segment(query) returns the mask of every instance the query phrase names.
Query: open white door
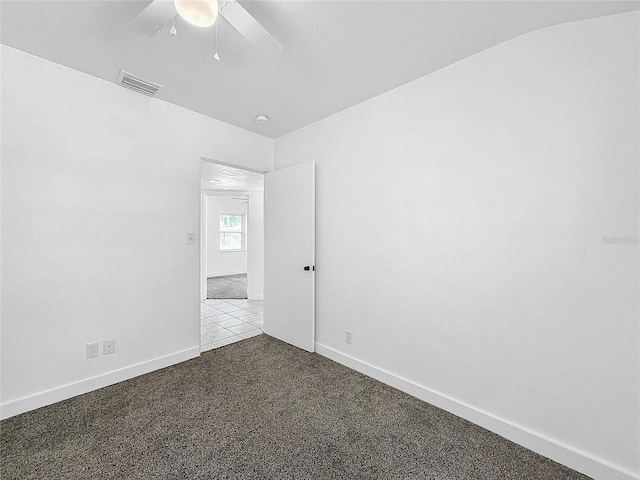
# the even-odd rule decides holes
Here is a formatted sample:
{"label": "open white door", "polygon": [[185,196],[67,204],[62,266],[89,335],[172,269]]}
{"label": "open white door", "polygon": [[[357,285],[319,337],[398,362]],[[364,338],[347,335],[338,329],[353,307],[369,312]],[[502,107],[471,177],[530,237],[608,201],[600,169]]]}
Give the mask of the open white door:
{"label": "open white door", "polygon": [[310,352],[314,352],[315,336],[315,162],[310,162],[265,173],[264,212],[264,299],[263,332],[269,335]]}

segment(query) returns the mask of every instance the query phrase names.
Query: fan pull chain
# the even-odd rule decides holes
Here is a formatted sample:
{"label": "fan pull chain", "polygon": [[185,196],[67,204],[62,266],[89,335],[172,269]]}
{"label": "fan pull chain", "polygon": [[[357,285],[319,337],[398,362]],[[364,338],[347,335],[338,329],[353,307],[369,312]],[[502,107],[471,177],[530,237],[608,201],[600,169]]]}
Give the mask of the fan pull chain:
{"label": "fan pull chain", "polygon": [[215,52],[213,57],[215,61],[220,61],[220,57],[218,53],[218,20],[216,20],[215,25]]}
{"label": "fan pull chain", "polygon": [[176,16],[175,2],[172,2],[173,8],[172,22],[172,26],[170,30],[170,34],[174,36],[177,35],[177,31],[175,27],[175,14]]}

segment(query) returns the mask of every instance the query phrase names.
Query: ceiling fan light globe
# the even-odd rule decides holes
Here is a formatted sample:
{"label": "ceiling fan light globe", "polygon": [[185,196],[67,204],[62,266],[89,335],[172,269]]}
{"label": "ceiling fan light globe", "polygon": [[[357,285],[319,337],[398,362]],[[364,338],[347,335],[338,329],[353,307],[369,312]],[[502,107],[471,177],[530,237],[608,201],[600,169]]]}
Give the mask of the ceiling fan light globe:
{"label": "ceiling fan light globe", "polygon": [[218,15],[218,4],[217,0],[174,0],[175,7],[178,14],[187,22],[196,26],[203,27],[208,27],[214,24]]}

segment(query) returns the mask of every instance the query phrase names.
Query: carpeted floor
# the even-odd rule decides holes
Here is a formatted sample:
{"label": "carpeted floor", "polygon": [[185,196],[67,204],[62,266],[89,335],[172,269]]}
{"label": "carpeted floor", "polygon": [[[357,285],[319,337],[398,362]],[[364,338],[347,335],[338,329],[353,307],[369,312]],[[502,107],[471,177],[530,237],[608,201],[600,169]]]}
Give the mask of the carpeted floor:
{"label": "carpeted floor", "polygon": [[236,275],[231,275],[207,278],[207,299],[247,299],[247,274],[238,274]]}
{"label": "carpeted floor", "polygon": [[488,479],[541,480],[585,480],[584,476],[461,419],[316,354],[311,354],[262,335],[202,354],[199,358],[6,420],[1,423],[1,479],[67,479],[381,479],[482,480]]}

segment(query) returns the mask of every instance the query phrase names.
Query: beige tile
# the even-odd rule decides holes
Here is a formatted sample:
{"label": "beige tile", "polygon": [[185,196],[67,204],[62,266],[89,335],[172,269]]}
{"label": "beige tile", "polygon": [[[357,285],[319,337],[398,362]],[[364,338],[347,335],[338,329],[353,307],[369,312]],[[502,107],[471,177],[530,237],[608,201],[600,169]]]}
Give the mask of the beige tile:
{"label": "beige tile", "polygon": [[228,306],[224,306],[218,307],[218,310],[225,313],[230,313],[235,311],[242,310],[243,308],[239,306],[229,304]]}
{"label": "beige tile", "polygon": [[218,330],[219,331],[205,333],[201,336],[204,336],[209,342],[214,343],[225,338],[227,338],[236,334],[226,329]]}
{"label": "beige tile", "polygon": [[246,339],[259,335],[263,333],[261,329],[255,329],[240,334],[241,337],[245,339]]}
{"label": "beige tile", "polygon": [[237,318],[232,318],[225,320],[216,323],[219,325],[225,328],[229,328],[229,327],[237,325],[241,325],[246,322],[244,322]]}
{"label": "beige tile", "polygon": [[217,324],[213,323],[212,324],[202,325],[201,326],[201,334],[217,331],[221,330],[224,328],[223,327]]}
{"label": "beige tile", "polygon": [[245,306],[249,304],[247,299],[227,299],[226,302],[232,305],[234,305]]}
{"label": "beige tile", "polygon": [[240,316],[236,316],[236,318],[238,318],[244,321],[245,322],[257,321],[262,320],[262,316],[250,313]]}
{"label": "beige tile", "polygon": [[226,301],[223,299],[208,299],[201,302],[204,303],[206,305],[213,306],[222,305],[226,305]]}
{"label": "beige tile", "polygon": [[234,334],[239,334],[244,333],[251,330],[255,330],[256,328],[254,325],[244,324],[240,325],[227,327],[230,331],[236,333]]}
{"label": "beige tile", "polygon": [[223,339],[217,342],[215,342],[215,347],[220,347],[228,345],[234,343],[243,339],[243,338],[237,335],[234,335],[234,336]]}
{"label": "beige tile", "polygon": [[222,313],[209,317],[212,321],[218,323],[225,320],[229,320],[234,318],[236,318],[231,315],[223,313]]}

